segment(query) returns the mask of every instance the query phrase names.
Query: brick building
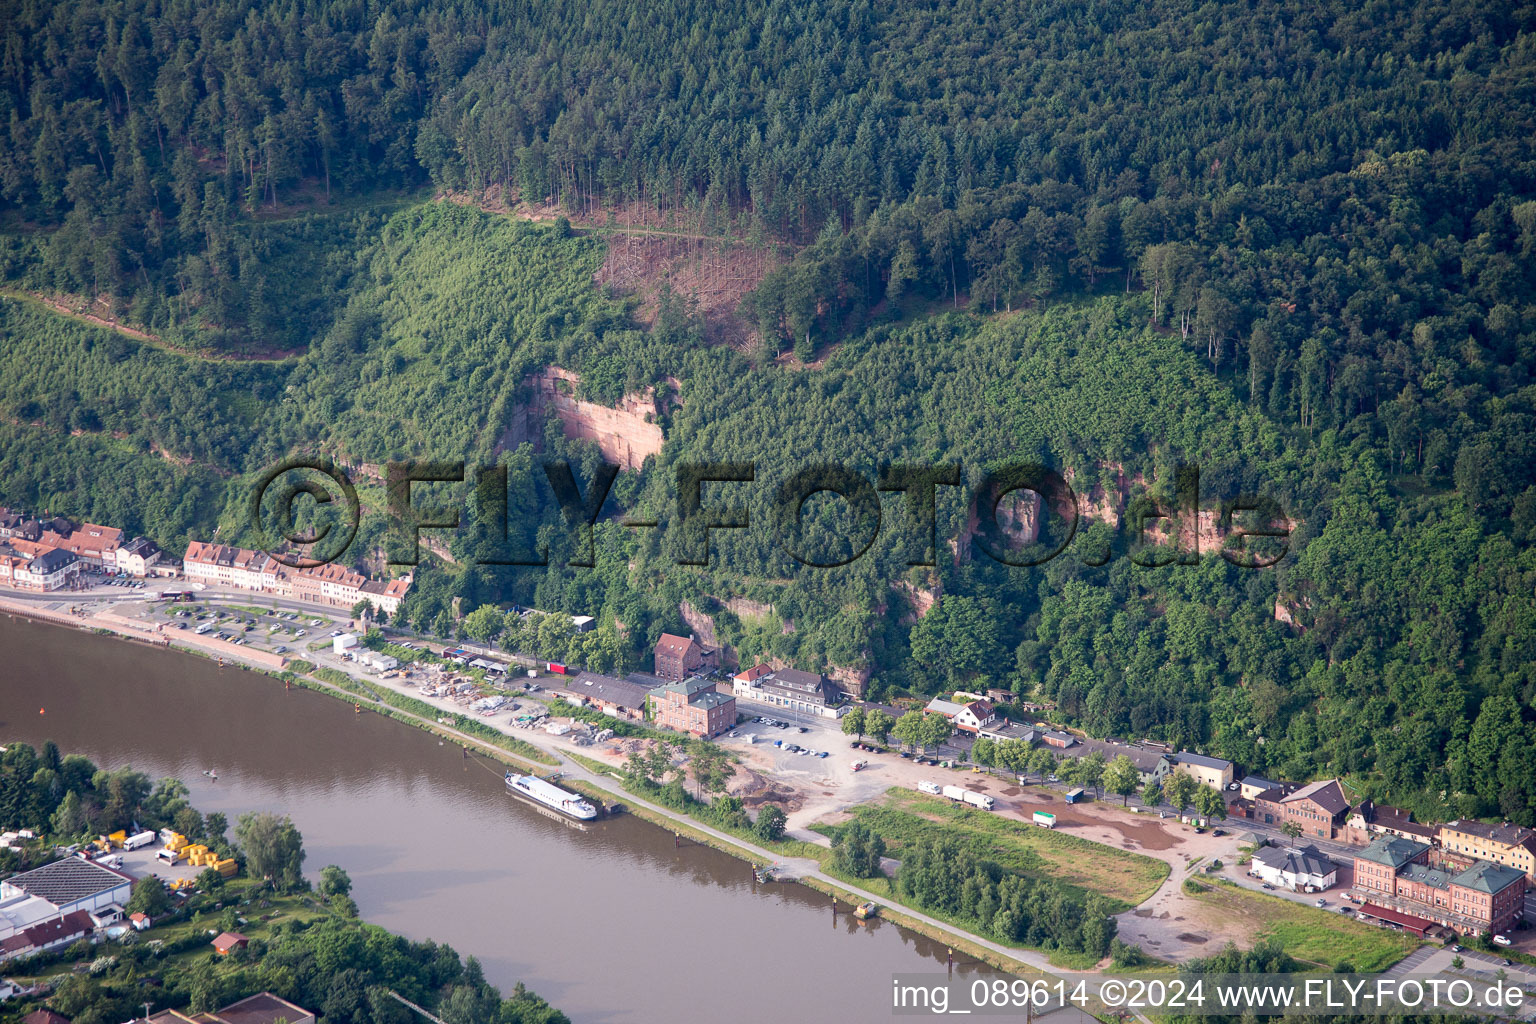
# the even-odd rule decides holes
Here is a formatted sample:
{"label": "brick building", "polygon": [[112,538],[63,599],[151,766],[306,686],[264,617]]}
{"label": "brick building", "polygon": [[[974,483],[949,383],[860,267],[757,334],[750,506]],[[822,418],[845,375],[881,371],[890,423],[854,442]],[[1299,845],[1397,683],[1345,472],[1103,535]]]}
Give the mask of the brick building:
{"label": "brick building", "polygon": [[1288,822],[1296,823],[1305,835],[1328,839],[1334,839],[1344,827],[1349,804],[1337,779],[1316,782],[1297,788],[1279,786],[1258,795],[1254,800],[1254,818],[1273,825],[1282,825]]}
{"label": "brick building", "polygon": [[705,648],[691,636],[685,638],[664,632],[658,640],[654,652],[655,675],[669,681],[680,682],[706,668],[709,660]]}
{"label": "brick building", "polygon": [[731,728],[736,722],[736,702],[734,697],[719,693],[711,682],[698,675],[685,680],[672,682],[650,691],[647,698],[653,722],[657,725],[704,738],[711,738]]}
{"label": "brick building", "polygon": [[[1422,935],[1441,927],[1464,935],[1508,931],[1523,917],[1526,876],[1516,869],[1486,861],[1472,861],[1446,854],[1425,843],[1396,836],[1382,836],[1355,855],[1353,891],[1366,902],[1360,914],[1403,926]],[[1374,913],[1384,908],[1389,914]]]}

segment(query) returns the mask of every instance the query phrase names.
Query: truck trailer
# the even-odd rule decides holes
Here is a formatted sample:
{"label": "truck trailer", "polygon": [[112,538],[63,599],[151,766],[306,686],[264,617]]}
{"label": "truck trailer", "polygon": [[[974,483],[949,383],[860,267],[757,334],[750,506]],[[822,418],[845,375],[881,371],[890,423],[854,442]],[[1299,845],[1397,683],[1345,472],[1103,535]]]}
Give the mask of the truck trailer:
{"label": "truck trailer", "polygon": [[1056,818],[1054,814],[1038,811],[1033,813],[1033,822],[1038,826],[1049,828],[1054,828],[1056,824]]}
{"label": "truck trailer", "polygon": [[122,845],[125,850],[134,850],[154,844],[158,838],[157,834],[152,831],[143,831],[124,840]]}
{"label": "truck trailer", "polygon": [[994,798],[988,795],[968,790],[963,792],[963,799],[965,803],[983,810],[989,811],[993,809],[995,803]]}
{"label": "truck trailer", "polygon": [[954,785],[946,785],[942,787],[942,796],[958,802],[964,802],[966,792],[962,787]]}

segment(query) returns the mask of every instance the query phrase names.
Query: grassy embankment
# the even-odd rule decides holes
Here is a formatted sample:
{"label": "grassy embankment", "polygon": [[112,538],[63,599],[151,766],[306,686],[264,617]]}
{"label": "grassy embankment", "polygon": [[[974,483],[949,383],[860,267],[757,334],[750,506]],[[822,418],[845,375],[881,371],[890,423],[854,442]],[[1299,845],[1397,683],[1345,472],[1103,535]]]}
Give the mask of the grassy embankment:
{"label": "grassy embankment", "polygon": [[1368,973],[1382,971],[1422,944],[1404,933],[1364,924],[1339,913],[1321,910],[1267,894],[1244,889],[1225,879],[1207,880],[1187,879],[1183,891],[1223,917],[1264,922],[1258,940],[1276,939],[1292,957],[1330,969],[1345,961],[1357,971]]}
{"label": "grassy embankment", "polygon": [[[1018,874],[1047,879],[1067,887],[1079,896],[1093,891],[1114,901],[1117,911],[1128,909],[1148,899],[1169,875],[1168,865],[1160,860],[959,805],[944,799],[895,788],[888,790],[884,803],[858,807],[854,815],[884,838],[890,855],[899,859],[901,846],[918,840],[942,835],[962,841],[979,857]],[[835,826],[812,826],[828,836],[835,834]]]}

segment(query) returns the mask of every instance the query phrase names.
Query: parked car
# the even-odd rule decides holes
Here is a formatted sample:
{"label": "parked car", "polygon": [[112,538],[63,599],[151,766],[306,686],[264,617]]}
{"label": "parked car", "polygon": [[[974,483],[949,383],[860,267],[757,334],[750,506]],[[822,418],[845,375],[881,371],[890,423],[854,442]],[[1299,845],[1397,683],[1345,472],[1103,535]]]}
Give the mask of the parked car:
{"label": "parked car", "polygon": [[1264,883],[1261,887],[1265,890],[1273,890],[1274,886],[1268,883]]}
{"label": "parked car", "polygon": [[1320,898],[1315,901],[1315,907],[1322,908],[1327,906],[1327,902],[1326,899]]}

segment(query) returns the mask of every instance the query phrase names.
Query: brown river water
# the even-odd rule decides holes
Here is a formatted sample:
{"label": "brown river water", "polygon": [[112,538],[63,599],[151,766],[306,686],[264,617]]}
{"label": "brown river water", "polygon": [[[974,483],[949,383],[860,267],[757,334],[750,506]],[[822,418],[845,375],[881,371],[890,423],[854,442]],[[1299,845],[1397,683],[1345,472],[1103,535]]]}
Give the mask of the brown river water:
{"label": "brown river water", "polygon": [[482,961],[488,979],[507,992],[520,979],[578,1022],[843,1022],[887,1019],[893,973],[944,971],[945,946],[886,922],[859,923],[844,911],[834,919],[828,897],[797,884],[754,885],[748,864],[703,846],[676,847],[672,833],[625,815],[602,821],[584,832],[545,817],[506,794],[500,768],[417,729],[263,676],[183,654],[0,615],[0,742],[55,740],[64,752],[82,752],[103,768],[131,765],[153,777],[178,776],[189,786],[194,806],[234,818],[249,810],[289,813],[304,836],[308,875],[333,862],[348,870],[363,918],[413,939],[433,938]]}

